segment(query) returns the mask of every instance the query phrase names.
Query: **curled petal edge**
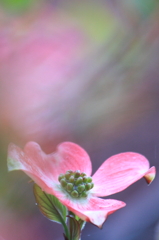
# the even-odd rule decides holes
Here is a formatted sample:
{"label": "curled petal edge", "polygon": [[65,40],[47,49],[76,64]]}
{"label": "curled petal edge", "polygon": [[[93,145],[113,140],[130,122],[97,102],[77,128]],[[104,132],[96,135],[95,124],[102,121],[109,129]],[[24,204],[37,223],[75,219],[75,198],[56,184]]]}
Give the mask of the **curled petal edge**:
{"label": "curled petal edge", "polygon": [[112,199],[102,199],[94,197],[91,197],[87,203],[87,204],[82,205],[81,203],[80,205],[72,202],[71,203],[66,201],[61,201],[61,199],[59,199],[67,208],[83,220],[87,222],[89,222],[96,226],[100,228],[102,228],[102,227],[108,216],[109,215],[113,213],[119,209],[124,207],[127,205],[124,202]]}
{"label": "curled petal edge", "polygon": [[154,179],[156,175],[156,169],[153,165],[146,173],[144,176],[145,179],[148,184],[151,184]]}

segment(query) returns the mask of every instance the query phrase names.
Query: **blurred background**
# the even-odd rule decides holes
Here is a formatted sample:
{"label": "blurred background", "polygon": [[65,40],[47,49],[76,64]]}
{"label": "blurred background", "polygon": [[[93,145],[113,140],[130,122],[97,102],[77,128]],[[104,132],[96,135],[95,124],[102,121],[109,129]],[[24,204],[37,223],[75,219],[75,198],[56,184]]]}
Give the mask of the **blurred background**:
{"label": "blurred background", "polygon": [[[121,152],[130,151],[138,152],[144,155],[149,159],[151,166],[155,165],[158,173],[159,165],[159,2],[155,0],[84,0],[0,0],[0,7],[0,240],[62,240],[62,229],[60,225],[51,222],[42,216],[35,204],[32,188],[32,184],[24,173],[18,171],[8,173],[6,163],[8,143],[12,142],[23,148],[27,141],[35,141],[39,143],[44,151],[49,153],[55,150],[57,144],[63,141],[72,141],[82,146],[91,157],[94,173],[104,160],[113,155]],[[127,202],[126,207],[109,216],[101,231],[91,224],[87,224],[82,234],[82,240],[94,240],[98,239],[107,240],[159,240],[159,176],[157,175],[153,183],[148,187],[143,178],[124,191],[109,197]]]}

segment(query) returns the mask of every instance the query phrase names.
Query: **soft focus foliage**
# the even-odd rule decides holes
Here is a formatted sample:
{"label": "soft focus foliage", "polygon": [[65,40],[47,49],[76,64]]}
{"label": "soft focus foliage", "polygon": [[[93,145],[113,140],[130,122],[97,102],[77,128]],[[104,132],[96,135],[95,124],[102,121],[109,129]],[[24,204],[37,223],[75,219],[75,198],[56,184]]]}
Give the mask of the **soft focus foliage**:
{"label": "soft focus foliage", "polygon": [[[51,238],[59,239],[58,231],[52,230],[53,226],[43,220],[35,209],[33,195],[30,191],[30,185],[25,183],[26,179],[21,173],[7,175],[6,162],[7,144],[12,141],[23,147],[26,142],[32,140],[37,141],[46,152],[51,152],[60,141],[73,141],[84,147],[89,153],[93,161],[93,168],[97,169],[106,158],[119,152],[130,151],[139,152],[151,160],[151,164],[158,167],[159,147],[158,119],[159,105],[159,87],[158,83],[159,75],[159,57],[158,53],[159,45],[159,6],[158,1],[140,0],[118,1],[98,0],[94,1],[88,0],[84,1],[62,0],[35,0],[21,1],[1,0],[0,5],[0,138],[0,191],[1,202],[0,227],[0,237],[9,240],[25,239],[30,240],[35,239],[42,240]],[[128,240],[153,240],[154,227],[158,220],[158,205],[159,197],[157,189],[158,177],[150,187],[141,196],[140,183],[124,194],[119,194],[118,199],[125,201],[125,196],[131,196],[136,193],[139,197],[130,201],[130,207],[124,215],[116,214],[105,226],[99,237],[103,240],[103,235],[109,239]],[[95,230],[88,227],[88,235]],[[92,240],[98,236],[93,233]],[[149,239],[148,232],[152,233]],[[112,230],[116,225],[116,230]]]}

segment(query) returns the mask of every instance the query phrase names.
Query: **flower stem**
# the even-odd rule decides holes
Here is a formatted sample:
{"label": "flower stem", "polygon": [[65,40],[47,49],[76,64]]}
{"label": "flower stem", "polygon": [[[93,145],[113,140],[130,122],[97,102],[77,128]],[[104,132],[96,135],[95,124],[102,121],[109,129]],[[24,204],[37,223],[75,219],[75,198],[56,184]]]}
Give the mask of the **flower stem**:
{"label": "flower stem", "polygon": [[66,221],[62,221],[62,223],[64,230],[65,236],[66,236],[68,240],[70,240],[70,234],[67,226],[65,222]]}

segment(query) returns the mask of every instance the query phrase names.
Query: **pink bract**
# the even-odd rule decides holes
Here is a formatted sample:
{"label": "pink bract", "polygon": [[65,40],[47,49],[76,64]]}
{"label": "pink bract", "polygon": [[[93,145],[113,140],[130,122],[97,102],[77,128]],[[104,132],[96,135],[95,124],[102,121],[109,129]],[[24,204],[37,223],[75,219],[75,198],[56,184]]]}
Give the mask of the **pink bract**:
{"label": "pink bract", "polygon": [[79,170],[90,176],[92,171],[92,167],[90,159],[86,151],[76,144],[69,142],[61,143],[57,148],[56,152],[49,154],[45,154],[37,143],[33,142],[26,143],[26,145],[23,152],[20,148],[13,144],[9,144],[8,157],[8,167],[9,171],[16,170],[22,170],[38,184],[42,189],[44,191],[57,197],[60,201],[63,204],[82,219],[89,222],[101,228],[108,215],[121,208],[126,205],[124,202],[112,199],[104,199],[98,198],[113,194],[122,191],[135,182],[143,177],[145,177],[148,183],[152,182],[155,176],[156,171],[155,167],[149,168],[149,161],[141,154],[131,152],[121,153],[108,158],[101,166],[92,177],[94,184],[94,188],[90,190],[88,197],[85,199],[74,199],[70,197],[62,191],[60,191],[60,185],[58,180],[58,176],[65,173],[68,170]]}

